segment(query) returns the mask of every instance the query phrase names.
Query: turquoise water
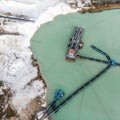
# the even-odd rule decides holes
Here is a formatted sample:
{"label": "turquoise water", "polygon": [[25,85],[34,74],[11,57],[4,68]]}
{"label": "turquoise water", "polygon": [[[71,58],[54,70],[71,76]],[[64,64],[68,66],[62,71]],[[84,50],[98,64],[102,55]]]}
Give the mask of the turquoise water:
{"label": "turquoise water", "polygon": [[[98,53],[92,50],[89,46],[92,44],[108,53],[110,56],[120,62],[120,10],[112,10],[110,11],[106,11],[92,14],[88,13],[84,14],[77,13],[65,15],[58,16],[51,22],[44,24],[36,33],[32,39],[31,44],[31,48],[33,52],[39,63],[41,69],[42,75],[46,81],[48,88],[48,103],[52,100],[55,92],[59,89],[63,89],[65,92],[65,97],[66,97],[83,83],[91,78],[107,65],[89,61],[81,60],[77,60],[73,63],[68,62],[65,60],[65,56],[67,49],[67,44],[68,44],[73,32],[74,26],[80,26],[84,28],[84,34],[82,39],[84,43],[83,49],[79,51],[79,54],[97,58],[106,59]],[[92,85],[87,88],[67,104],[57,113],[52,116],[53,120],[120,120],[120,78],[120,66],[112,68]]]}

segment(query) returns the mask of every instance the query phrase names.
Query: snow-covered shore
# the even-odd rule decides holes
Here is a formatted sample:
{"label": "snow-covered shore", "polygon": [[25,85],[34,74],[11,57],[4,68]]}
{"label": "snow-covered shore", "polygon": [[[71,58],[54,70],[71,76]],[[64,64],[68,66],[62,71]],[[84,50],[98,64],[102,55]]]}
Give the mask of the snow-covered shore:
{"label": "snow-covered shore", "polygon": [[[24,22],[12,20],[6,20],[2,18],[0,19],[1,23],[0,27],[10,32],[17,32],[21,35],[1,35],[0,38],[0,78],[4,84],[4,88],[2,85],[0,88],[0,95],[4,95],[4,89],[10,89],[10,93],[11,95],[9,99],[6,104],[6,105],[3,104],[5,108],[3,111],[10,105],[13,110],[17,112],[15,113],[20,117],[16,118],[13,119],[18,120],[16,119],[24,120],[29,120],[32,118],[29,116],[33,114],[33,110],[37,110],[34,107],[34,103],[33,106],[28,105],[38,97],[45,103],[46,95],[46,90],[45,85],[42,78],[38,75],[38,66],[34,66],[34,61],[32,58],[32,53],[30,49],[29,50],[30,45],[30,41],[32,37],[35,32],[40,26],[40,25],[45,23],[54,19],[54,17],[61,14],[65,14],[75,12],[78,10],[70,7],[68,3],[72,3],[75,1],[73,0],[65,0],[65,2],[60,0],[26,0],[28,1],[20,0],[1,0],[0,3],[0,9],[1,13],[5,13],[8,12],[13,14],[17,14],[26,15],[36,20],[35,21],[34,23],[28,22]],[[6,114],[0,115],[0,119],[7,120]],[[83,7],[85,3],[77,2],[79,3],[79,7]],[[89,3],[89,0],[86,2]],[[30,112],[26,111],[29,110]]]}

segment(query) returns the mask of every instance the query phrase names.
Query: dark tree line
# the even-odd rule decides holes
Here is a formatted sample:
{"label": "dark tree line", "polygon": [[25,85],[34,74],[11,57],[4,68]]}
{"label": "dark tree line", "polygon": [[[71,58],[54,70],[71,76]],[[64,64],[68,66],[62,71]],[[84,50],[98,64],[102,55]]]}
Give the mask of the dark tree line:
{"label": "dark tree line", "polygon": [[120,0],[92,0],[93,2],[102,3],[100,4],[111,3],[120,3]]}

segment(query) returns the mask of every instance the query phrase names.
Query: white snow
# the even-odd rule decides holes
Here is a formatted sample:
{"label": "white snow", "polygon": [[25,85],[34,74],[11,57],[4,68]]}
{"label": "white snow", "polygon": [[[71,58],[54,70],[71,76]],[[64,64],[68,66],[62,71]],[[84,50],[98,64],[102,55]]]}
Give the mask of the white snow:
{"label": "white snow", "polygon": [[18,111],[26,107],[26,106],[30,101],[32,99],[36,97],[36,96],[40,96],[44,94],[44,85],[42,81],[34,81],[30,86],[26,85],[33,79],[37,76],[37,68],[32,66],[32,61],[31,56],[32,54],[30,50],[29,49],[25,49],[24,46],[19,49],[18,49],[11,47],[16,45],[15,41],[12,46],[10,43],[9,38],[8,36],[8,42],[6,37],[7,45],[5,42],[1,42],[1,41],[5,39],[0,39],[0,45],[1,44],[5,45],[1,47],[0,48],[3,50],[0,50],[1,55],[0,56],[0,79],[2,79],[12,91],[14,94],[13,98],[13,102],[12,102],[14,106]]}
{"label": "white snow", "polygon": [[[47,91],[45,91],[43,82],[44,81],[35,79],[38,75],[38,71],[36,66],[35,68],[32,64],[33,60],[31,59],[32,53],[30,49],[28,48],[30,44],[30,40],[27,31],[29,30],[24,30],[25,26],[29,25],[30,27],[32,23],[28,24],[30,23],[14,22],[8,22],[7,25],[3,26],[3,28],[9,31],[13,31],[13,30],[21,33],[22,34],[17,36],[9,35],[4,35],[0,36],[0,78],[8,88],[10,88],[12,93],[13,93],[12,101],[12,106],[17,110],[18,114],[22,113],[22,110],[26,108],[27,104],[36,97],[38,96],[42,96]],[[2,94],[1,88],[0,90],[0,94]],[[34,80],[32,83],[31,81],[34,79]],[[29,86],[28,83],[31,83]],[[23,32],[25,31],[26,33]],[[46,98],[41,98],[44,99]]]}
{"label": "white snow", "polygon": [[[32,53],[30,49],[29,48],[30,44],[30,40],[35,32],[40,26],[40,25],[45,23],[54,19],[54,17],[61,14],[65,14],[78,11],[76,10],[78,9],[72,9],[69,5],[64,2],[70,3],[72,2],[73,3],[78,1],[74,0],[64,0],[52,0],[5,0],[1,0],[0,3],[0,11],[3,12],[10,12],[14,14],[18,14],[27,15],[31,17],[36,20],[35,23],[14,21],[12,22],[7,22],[7,26],[2,24],[2,27],[6,30],[14,32],[18,32],[22,35],[17,36],[5,35],[0,36],[0,79],[3,80],[6,85],[10,88],[11,88],[11,92],[13,93],[12,102],[12,104],[19,114],[21,113],[23,109],[25,109],[27,104],[33,99],[37,96],[43,96],[43,99],[45,99],[46,91],[44,88],[44,85],[42,80],[35,80],[30,84],[32,85],[28,85],[29,82],[36,77],[38,73],[37,68],[32,65],[32,58],[31,60]],[[85,6],[79,2],[79,7]],[[0,90],[0,94],[2,94],[1,88]],[[85,0],[88,1],[90,0]]]}
{"label": "white snow", "polygon": [[0,95],[3,95],[3,92],[1,87],[0,90]]}
{"label": "white snow", "polygon": [[30,86],[27,86],[23,89],[19,90],[16,95],[15,95],[13,99],[13,103],[16,108],[19,108],[20,103],[21,105],[20,109],[21,111],[18,112],[22,112],[22,108],[23,109],[25,109],[26,104],[30,102],[30,100],[36,98],[34,97],[41,95],[39,94],[44,94],[44,88],[43,90],[44,85],[42,84],[40,83],[42,82],[37,81],[33,82],[34,83]]}

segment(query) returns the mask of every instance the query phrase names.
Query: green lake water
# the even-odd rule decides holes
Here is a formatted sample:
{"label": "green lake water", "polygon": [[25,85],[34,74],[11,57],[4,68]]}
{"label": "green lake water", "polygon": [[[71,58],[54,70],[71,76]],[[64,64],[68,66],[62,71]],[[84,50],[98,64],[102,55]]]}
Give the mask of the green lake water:
{"label": "green lake water", "polygon": [[[80,26],[84,28],[84,34],[82,39],[84,44],[84,48],[78,52],[82,55],[103,59],[107,59],[105,57],[94,51],[90,47],[91,43],[92,44],[106,52],[113,58],[120,62],[120,10],[109,10],[111,11],[106,11],[98,13],[94,13],[90,14],[90,13],[83,14],[77,13],[59,16],[55,17],[54,21],[44,24],[40,28],[35,34],[32,39],[31,44],[31,48],[34,54],[34,57],[38,60],[40,67],[42,75],[46,81],[48,88],[48,102],[51,101],[56,91],[60,89],[64,90],[65,94],[65,98],[77,88],[81,85],[86,81],[87,81],[103,69],[107,65],[103,64],[84,60],[76,60],[76,62],[72,63],[66,61],[65,58],[66,53],[68,44],[73,32],[75,26]],[[112,67],[107,73],[102,76],[94,83],[74,98],[68,103],[57,113],[51,116],[53,120],[120,120],[120,67]]]}

